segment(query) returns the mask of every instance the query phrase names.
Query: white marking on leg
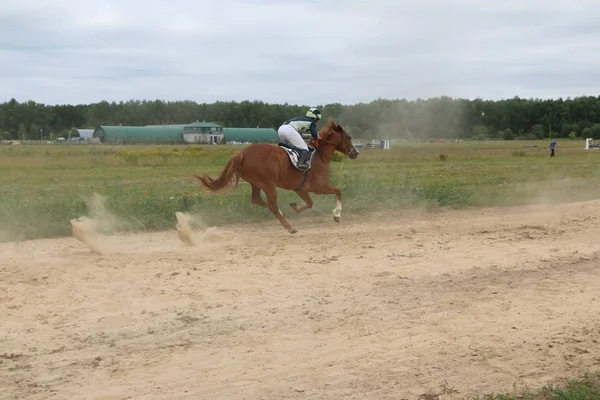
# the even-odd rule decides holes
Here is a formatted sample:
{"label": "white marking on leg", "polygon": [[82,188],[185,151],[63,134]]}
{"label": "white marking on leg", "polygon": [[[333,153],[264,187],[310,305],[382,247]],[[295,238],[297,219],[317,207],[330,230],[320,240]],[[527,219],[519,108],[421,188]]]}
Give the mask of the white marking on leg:
{"label": "white marking on leg", "polygon": [[337,200],[336,204],[336,208],[333,211],[333,215],[338,218],[341,216],[342,206],[342,202],[338,200]]}
{"label": "white marking on leg", "polygon": [[283,214],[281,210],[279,208],[278,211],[281,216],[283,216]]}

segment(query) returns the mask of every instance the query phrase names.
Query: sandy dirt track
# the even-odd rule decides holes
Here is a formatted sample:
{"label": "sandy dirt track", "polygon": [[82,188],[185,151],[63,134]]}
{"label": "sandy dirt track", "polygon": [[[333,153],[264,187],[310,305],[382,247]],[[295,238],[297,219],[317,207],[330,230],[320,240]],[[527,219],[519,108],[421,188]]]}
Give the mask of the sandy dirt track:
{"label": "sandy dirt track", "polygon": [[471,394],[540,387],[554,379],[600,368],[600,201],[556,206],[404,213],[361,218],[342,212],[342,224],[334,224],[330,215],[292,220],[300,232],[292,237],[275,222],[234,227],[212,232],[205,241],[189,248],[179,241],[175,232],[105,237],[99,244],[103,255],[94,254],[74,238],[0,244],[0,399],[418,399],[421,394],[447,393],[441,398],[460,398]]}

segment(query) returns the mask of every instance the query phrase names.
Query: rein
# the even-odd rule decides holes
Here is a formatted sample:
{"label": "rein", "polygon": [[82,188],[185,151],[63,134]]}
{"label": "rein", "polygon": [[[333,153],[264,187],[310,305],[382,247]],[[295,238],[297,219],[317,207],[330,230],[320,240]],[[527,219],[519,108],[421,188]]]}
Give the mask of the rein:
{"label": "rein", "polygon": [[[324,161],[321,153],[319,150],[319,146],[320,148],[321,144],[326,145],[337,147],[337,145],[319,138],[318,137],[315,141],[315,149],[316,151],[319,155],[322,161]],[[344,137],[343,132],[337,131],[341,136],[343,141],[346,145],[346,149],[349,149],[348,138]],[[350,149],[348,154],[351,152]]]}

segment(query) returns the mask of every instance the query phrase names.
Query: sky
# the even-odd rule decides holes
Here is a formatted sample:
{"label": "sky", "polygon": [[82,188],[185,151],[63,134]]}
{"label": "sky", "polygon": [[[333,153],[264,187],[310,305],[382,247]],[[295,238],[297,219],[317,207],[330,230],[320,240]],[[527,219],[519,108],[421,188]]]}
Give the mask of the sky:
{"label": "sky", "polygon": [[201,102],[258,100],[267,102],[312,105],[333,103],[352,104],[380,99],[412,99],[445,96],[496,100],[506,98],[550,98],[600,95],[600,9],[596,0],[222,0],[1,0],[0,5],[0,103],[14,98],[21,102],[30,100],[47,104],[86,104],[102,101],[153,100]]}

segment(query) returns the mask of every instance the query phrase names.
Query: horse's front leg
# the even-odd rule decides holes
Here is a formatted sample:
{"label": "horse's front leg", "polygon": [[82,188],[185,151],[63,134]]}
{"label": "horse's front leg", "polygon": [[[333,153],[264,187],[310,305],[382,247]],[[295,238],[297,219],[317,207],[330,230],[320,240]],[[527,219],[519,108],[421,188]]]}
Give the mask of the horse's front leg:
{"label": "horse's front leg", "polygon": [[342,199],[341,190],[338,188],[327,184],[325,187],[317,192],[315,193],[322,194],[335,194],[337,198],[336,202],[336,206],[333,211],[333,218],[335,222],[340,222],[341,213],[342,209]]}

